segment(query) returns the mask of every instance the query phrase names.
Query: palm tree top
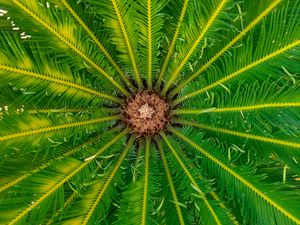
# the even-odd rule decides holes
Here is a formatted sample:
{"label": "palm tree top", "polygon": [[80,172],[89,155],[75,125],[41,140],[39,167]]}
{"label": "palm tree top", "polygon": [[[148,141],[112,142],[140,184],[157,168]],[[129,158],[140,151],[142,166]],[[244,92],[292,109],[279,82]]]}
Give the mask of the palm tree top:
{"label": "palm tree top", "polygon": [[53,224],[176,225],[238,225],[300,225],[300,70],[300,0],[207,0],[203,1],[179,0],[52,0],[0,0],[0,224],[19,225]]}

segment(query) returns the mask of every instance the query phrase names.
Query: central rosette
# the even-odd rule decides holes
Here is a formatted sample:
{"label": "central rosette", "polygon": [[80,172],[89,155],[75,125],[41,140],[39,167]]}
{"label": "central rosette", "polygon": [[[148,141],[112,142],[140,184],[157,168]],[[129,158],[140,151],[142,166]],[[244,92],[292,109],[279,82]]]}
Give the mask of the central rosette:
{"label": "central rosette", "polygon": [[153,135],[161,131],[169,120],[169,114],[168,116],[169,107],[168,103],[156,94],[150,91],[144,91],[138,93],[131,98],[127,103],[127,104],[124,108],[125,123],[131,128],[132,132],[141,135]]}

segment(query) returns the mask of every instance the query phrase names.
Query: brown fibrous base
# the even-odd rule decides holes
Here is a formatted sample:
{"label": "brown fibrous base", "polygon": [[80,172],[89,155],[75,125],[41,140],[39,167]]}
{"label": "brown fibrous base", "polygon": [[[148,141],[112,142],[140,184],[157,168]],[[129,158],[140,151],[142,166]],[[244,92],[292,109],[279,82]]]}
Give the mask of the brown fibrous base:
{"label": "brown fibrous base", "polygon": [[169,104],[159,96],[152,92],[148,91],[144,91],[138,93],[131,98],[123,108],[124,120],[125,124],[131,129],[132,133],[136,133],[137,135],[142,136],[154,135],[158,133],[163,130],[166,124],[169,120],[169,114],[168,116],[169,108]]}

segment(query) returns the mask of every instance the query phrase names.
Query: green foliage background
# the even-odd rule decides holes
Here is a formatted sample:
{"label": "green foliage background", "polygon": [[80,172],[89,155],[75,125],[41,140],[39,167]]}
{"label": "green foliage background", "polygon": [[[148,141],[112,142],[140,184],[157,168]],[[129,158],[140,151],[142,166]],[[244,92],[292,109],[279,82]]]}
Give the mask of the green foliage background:
{"label": "green foliage background", "polygon": [[[300,87],[300,0],[77,0],[0,0],[0,224],[96,224],[145,225],[236,224],[275,225],[300,224]],[[122,122],[122,108],[127,99],[136,92],[147,89],[154,90],[171,104],[171,120],[163,131],[153,137],[136,137]]]}

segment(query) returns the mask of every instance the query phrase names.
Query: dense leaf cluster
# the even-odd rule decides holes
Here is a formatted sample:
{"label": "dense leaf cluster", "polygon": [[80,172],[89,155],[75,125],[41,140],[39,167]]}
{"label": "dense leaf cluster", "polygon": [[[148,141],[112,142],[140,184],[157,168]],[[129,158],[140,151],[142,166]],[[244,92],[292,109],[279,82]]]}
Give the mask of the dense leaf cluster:
{"label": "dense leaf cluster", "polygon": [[[218,225],[236,224],[271,225],[295,225],[300,223],[300,0],[78,0],[0,0],[0,224],[48,224],[183,225]],[[162,132],[149,136],[136,135],[124,122],[123,109],[131,96],[145,90],[155,92],[170,105],[169,120]]]}

